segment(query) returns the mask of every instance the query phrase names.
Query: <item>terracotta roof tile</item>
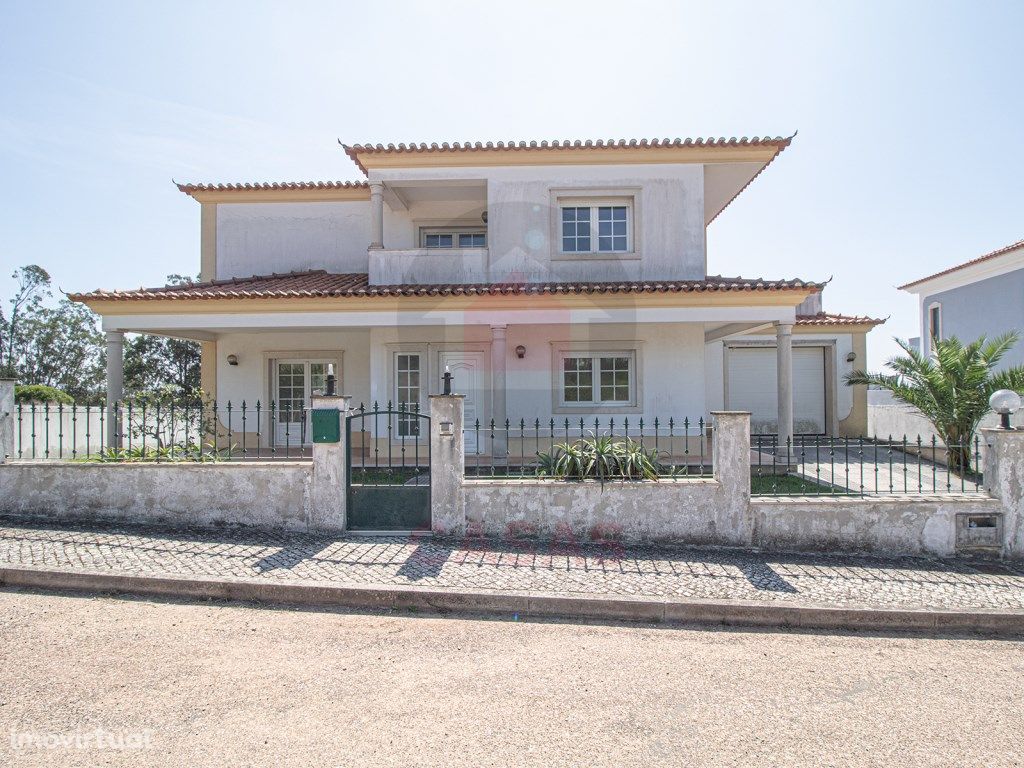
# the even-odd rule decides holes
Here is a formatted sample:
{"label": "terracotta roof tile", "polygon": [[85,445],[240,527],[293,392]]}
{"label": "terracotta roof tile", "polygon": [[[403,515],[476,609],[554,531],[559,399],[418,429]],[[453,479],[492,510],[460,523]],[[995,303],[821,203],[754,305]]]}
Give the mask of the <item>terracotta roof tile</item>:
{"label": "terracotta roof tile", "polygon": [[250,183],[246,182],[232,183],[175,183],[180,191],[191,196],[198,192],[229,191],[321,190],[340,189],[368,189],[368,182],[361,181],[311,181],[289,182],[262,182]]}
{"label": "terracotta roof tile", "polygon": [[330,273],[322,269],[161,287],[122,291],[99,290],[89,293],[68,294],[73,301],[104,300],[190,300],[258,298],[318,298],[479,296],[486,295],[568,295],[712,292],[755,292],[820,289],[823,285],[797,279],[779,280],[732,278],[710,276],[704,280],[660,281],[508,283],[478,284],[440,284],[370,285],[366,273],[346,274]]}
{"label": "terracotta roof tile", "polygon": [[969,261],[963,263],[920,279],[899,286],[900,291],[908,288],[933,279],[942,276],[946,275],[976,264],[987,261],[1019,248],[1024,247],[1024,239],[1016,242]]}
{"label": "terracotta roof tile", "polygon": [[878,325],[885,323],[887,319],[880,319],[863,316],[853,316],[838,314],[826,313],[822,312],[814,315],[796,315],[796,325],[811,326],[861,325],[863,324]]}
{"label": "terracotta roof tile", "polygon": [[477,152],[482,151],[585,148],[708,147],[774,146],[781,150],[790,144],[793,137],[745,137],[717,138],[713,137],[679,138],[584,140],[505,141],[491,142],[446,142],[440,143],[358,144],[348,145],[338,141],[352,161],[366,174],[367,170],[358,159],[358,154],[391,153]]}

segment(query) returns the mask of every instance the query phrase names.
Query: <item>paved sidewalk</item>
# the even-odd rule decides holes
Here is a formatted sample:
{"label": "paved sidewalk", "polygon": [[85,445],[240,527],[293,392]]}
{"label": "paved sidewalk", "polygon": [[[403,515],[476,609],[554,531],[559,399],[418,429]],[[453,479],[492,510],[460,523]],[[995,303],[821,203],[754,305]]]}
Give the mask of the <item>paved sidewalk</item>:
{"label": "paved sidewalk", "polygon": [[340,537],[233,529],[217,531],[105,525],[75,525],[0,518],[0,566],[33,566],[128,575],[224,577],[348,586],[374,585],[444,587],[470,591],[511,591],[589,596],[752,600],[845,607],[1024,610],[1024,567],[962,561],[834,555],[770,555],[730,550],[620,546],[614,543],[465,540],[395,537]]}

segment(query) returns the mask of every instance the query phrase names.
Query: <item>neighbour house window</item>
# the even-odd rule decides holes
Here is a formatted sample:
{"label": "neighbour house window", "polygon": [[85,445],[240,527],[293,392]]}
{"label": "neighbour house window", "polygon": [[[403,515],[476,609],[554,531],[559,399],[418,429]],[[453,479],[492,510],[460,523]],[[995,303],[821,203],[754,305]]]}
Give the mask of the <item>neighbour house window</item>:
{"label": "neighbour house window", "polygon": [[934,341],[942,340],[941,308],[941,304],[934,304],[929,307],[929,336]]}
{"label": "neighbour house window", "polygon": [[[395,353],[396,410],[405,410],[414,412],[419,408],[421,392],[421,355],[417,353]],[[397,433],[399,437],[419,436],[419,417],[410,414],[399,416],[397,420]]]}
{"label": "neighbour house window", "polygon": [[465,227],[463,228],[421,228],[421,247],[431,249],[437,248],[441,249],[460,248],[486,248],[486,228]]}
{"label": "neighbour house window", "polygon": [[562,402],[567,405],[610,404],[630,404],[633,399],[633,353],[589,353],[585,355],[566,355],[562,361]]}
{"label": "neighbour house window", "polygon": [[561,206],[561,252],[566,253],[625,253],[631,251],[631,206],[622,202],[614,204],[573,204]]}

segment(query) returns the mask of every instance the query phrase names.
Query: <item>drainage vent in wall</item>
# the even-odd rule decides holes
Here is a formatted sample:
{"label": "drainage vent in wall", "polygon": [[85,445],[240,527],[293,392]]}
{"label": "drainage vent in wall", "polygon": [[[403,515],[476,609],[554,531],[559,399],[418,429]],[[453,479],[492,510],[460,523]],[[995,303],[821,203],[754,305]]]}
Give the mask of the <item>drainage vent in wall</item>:
{"label": "drainage vent in wall", "polygon": [[985,550],[999,550],[1002,546],[1002,514],[982,514],[958,513],[956,521],[956,551]]}

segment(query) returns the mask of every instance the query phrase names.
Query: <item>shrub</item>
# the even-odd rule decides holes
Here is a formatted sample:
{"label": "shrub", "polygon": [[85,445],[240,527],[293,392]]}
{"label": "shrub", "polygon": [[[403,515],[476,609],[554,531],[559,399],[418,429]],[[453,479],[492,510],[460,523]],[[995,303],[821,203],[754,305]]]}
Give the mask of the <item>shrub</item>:
{"label": "shrub", "polygon": [[33,384],[29,385],[15,385],[15,401],[21,403],[58,403],[69,405],[74,404],[74,399],[67,393],[54,387],[40,384]]}
{"label": "shrub", "polygon": [[607,479],[656,480],[663,470],[655,450],[646,451],[640,444],[628,438],[619,438],[594,435],[571,442],[554,445],[550,453],[539,453],[538,475],[566,479],[597,479],[603,481]]}

